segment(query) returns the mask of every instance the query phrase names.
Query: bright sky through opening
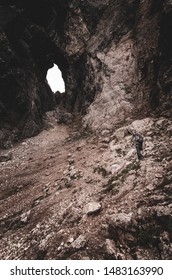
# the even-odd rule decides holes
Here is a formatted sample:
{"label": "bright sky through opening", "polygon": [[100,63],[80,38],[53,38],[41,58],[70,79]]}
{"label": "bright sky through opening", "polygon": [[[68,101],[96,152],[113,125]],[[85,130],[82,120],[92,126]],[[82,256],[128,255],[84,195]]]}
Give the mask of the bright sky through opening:
{"label": "bright sky through opening", "polygon": [[65,92],[65,87],[64,80],[63,80],[61,72],[56,64],[54,64],[53,68],[49,69],[47,73],[47,78],[46,76],[49,86],[50,86],[52,91],[54,92],[58,91],[61,92]]}

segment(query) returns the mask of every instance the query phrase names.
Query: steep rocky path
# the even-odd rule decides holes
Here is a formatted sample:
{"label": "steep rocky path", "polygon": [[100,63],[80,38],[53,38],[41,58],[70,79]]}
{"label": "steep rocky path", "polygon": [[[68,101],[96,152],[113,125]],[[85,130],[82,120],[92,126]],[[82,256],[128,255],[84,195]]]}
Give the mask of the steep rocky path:
{"label": "steep rocky path", "polygon": [[144,160],[139,162],[136,157],[136,153],[131,136],[127,134],[127,127],[122,127],[115,131],[104,130],[100,135],[94,135],[89,131],[81,129],[80,122],[76,122],[73,126],[54,125],[37,136],[26,140],[6,151],[1,150],[0,175],[0,197],[1,201],[0,210],[0,258],[5,259],[151,259],[169,259],[172,255],[171,241],[172,237],[172,201],[171,197],[172,191],[172,159],[171,140],[172,122],[164,118],[158,119],[148,118],[132,122],[130,127],[140,132],[144,137]]}

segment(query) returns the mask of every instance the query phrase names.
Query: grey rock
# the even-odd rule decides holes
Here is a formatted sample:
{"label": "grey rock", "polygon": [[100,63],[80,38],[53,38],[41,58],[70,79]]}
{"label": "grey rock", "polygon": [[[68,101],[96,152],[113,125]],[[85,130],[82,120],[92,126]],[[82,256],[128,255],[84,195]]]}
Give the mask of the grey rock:
{"label": "grey rock", "polygon": [[111,132],[108,130],[103,130],[101,133],[102,136],[106,136]]}
{"label": "grey rock", "polygon": [[130,224],[131,224],[132,218],[133,213],[128,213],[130,214],[124,213],[118,213],[116,214],[112,214],[114,215],[110,216],[110,223],[116,227],[116,226],[120,226],[124,227],[124,228]]}
{"label": "grey rock", "polygon": [[85,236],[84,235],[80,235],[72,244],[72,247],[75,249],[80,249],[85,247],[86,243],[86,241],[87,241]]}
{"label": "grey rock", "polygon": [[85,214],[89,214],[98,213],[96,212],[100,211],[101,207],[101,204],[97,202],[91,202],[87,204],[86,204],[83,210],[83,211]]}
{"label": "grey rock", "polygon": [[100,150],[100,151],[104,151],[102,150],[109,148],[109,145],[105,143],[101,145]]}
{"label": "grey rock", "polygon": [[108,137],[105,138],[101,141],[106,144],[108,144],[110,142],[110,138]]}
{"label": "grey rock", "polygon": [[1,155],[0,156],[0,162],[4,162],[12,160],[13,155],[12,154],[10,151],[9,153]]}
{"label": "grey rock", "polygon": [[31,210],[28,211],[24,213],[20,216],[20,221],[23,223],[27,223],[31,213]]}
{"label": "grey rock", "polygon": [[68,158],[68,163],[71,165],[75,163],[75,160],[71,158],[69,160]]}
{"label": "grey rock", "polygon": [[105,244],[105,250],[108,255],[112,256],[116,259],[117,250],[115,245],[114,241],[110,239],[106,239]]}

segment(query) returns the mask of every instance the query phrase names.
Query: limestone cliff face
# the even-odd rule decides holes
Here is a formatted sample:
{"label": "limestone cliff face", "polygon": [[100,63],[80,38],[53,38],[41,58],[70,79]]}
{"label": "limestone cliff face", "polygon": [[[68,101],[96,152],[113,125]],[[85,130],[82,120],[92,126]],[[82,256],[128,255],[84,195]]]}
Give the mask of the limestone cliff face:
{"label": "limestone cliff face", "polygon": [[[0,150],[0,198],[2,202],[0,206],[0,259],[164,259],[172,259],[172,205],[171,201],[172,189],[172,140],[171,99],[172,73],[171,69],[172,51],[171,26],[172,0],[58,0],[0,0],[0,147],[7,147],[8,151]],[[55,62],[61,69],[67,91],[63,94],[53,94],[46,81],[47,71]],[[139,131],[144,138],[143,161],[138,161],[132,137],[128,132],[128,128]],[[67,120],[73,121],[70,127],[57,124],[57,115],[54,109],[58,105]],[[11,147],[12,142],[38,134],[45,125],[53,129],[44,130],[37,136]],[[81,113],[84,126],[99,133],[94,133],[89,129],[83,129],[79,118],[71,118],[70,112]]]}
{"label": "limestone cliff face", "polygon": [[13,129],[13,138],[30,136],[39,132],[42,127],[42,116],[45,111],[52,109],[55,104],[54,96],[46,82],[46,72],[51,67],[53,62],[57,64],[61,70],[66,84],[66,92],[60,103],[68,109],[87,114],[84,119],[84,125],[88,125],[97,130],[117,126],[125,121],[130,121],[135,114],[140,118],[153,112],[161,115],[170,116],[171,104],[171,46],[172,42],[171,35],[171,10],[172,4],[170,0],[162,1],[144,0],[146,1],[131,0],[113,1],[115,0],[97,1],[90,0],[84,1],[73,0],[65,1],[56,0],[22,1],[1,1],[0,1],[0,87],[1,142],[4,143],[4,137],[8,137],[8,133]]}

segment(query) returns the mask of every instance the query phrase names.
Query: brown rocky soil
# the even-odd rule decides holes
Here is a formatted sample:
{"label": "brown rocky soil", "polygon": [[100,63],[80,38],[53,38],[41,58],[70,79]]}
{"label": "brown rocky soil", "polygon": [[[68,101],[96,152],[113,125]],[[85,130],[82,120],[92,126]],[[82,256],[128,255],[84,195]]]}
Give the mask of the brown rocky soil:
{"label": "brown rocky soil", "polygon": [[136,153],[131,136],[127,134],[127,127],[122,127],[114,131],[104,130],[101,134],[97,135],[82,129],[81,121],[77,120],[71,125],[56,124],[52,121],[48,128],[37,136],[28,139],[6,150],[0,150],[0,197],[1,201],[0,212],[0,259],[170,259],[172,255],[171,241],[172,237],[172,202],[171,198],[172,190],[172,156],[171,139],[172,122],[164,118],[157,119],[153,118],[148,118],[135,121],[129,126],[144,135],[144,160],[139,162],[136,157]]}

